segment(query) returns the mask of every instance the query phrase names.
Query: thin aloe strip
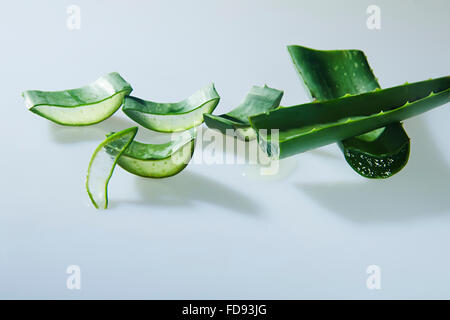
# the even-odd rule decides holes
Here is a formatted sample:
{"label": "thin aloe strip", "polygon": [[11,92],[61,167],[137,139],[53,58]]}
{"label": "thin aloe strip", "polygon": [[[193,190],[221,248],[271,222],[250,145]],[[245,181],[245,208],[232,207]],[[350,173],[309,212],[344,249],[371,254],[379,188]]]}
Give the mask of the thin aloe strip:
{"label": "thin aloe strip", "polygon": [[[302,152],[366,133],[409,118],[430,110],[450,101],[450,76],[413,83],[381,90],[319,102],[315,102],[288,107],[283,107],[258,115],[250,117],[251,126],[258,132],[260,145],[269,156],[276,158],[284,158]],[[265,135],[261,129],[276,129],[280,130],[273,140],[271,130]]]}
{"label": "thin aloe strip", "polygon": [[93,205],[98,209],[106,209],[108,205],[108,198],[107,194],[108,184],[118,160],[122,154],[134,139],[138,129],[137,127],[132,127],[113,134],[106,138],[95,150],[91,158],[88,168],[86,183],[86,188]]}
{"label": "thin aloe strip", "polygon": [[155,131],[164,132],[177,132],[187,130],[204,122],[203,114],[212,112],[216,107],[219,102],[220,98],[213,83],[196,92],[186,99],[176,103],[160,103],[144,100],[134,97],[126,97],[124,103],[123,110],[125,114],[138,123],[147,128]]}
{"label": "thin aloe strip", "polygon": [[123,103],[124,97],[131,93],[132,87],[117,72],[113,72],[101,77],[94,82],[80,88],[61,91],[45,91],[31,90],[23,92],[23,97],[27,106],[30,111],[56,123],[69,126],[82,126],[91,125],[105,120],[117,111]]}
{"label": "thin aloe strip", "polygon": [[[133,141],[121,155],[118,160],[119,166],[129,172],[143,177],[156,178],[162,178],[175,175],[182,171],[188,164],[193,154],[195,145],[195,137],[193,128],[174,137],[173,140],[162,144],[149,144]],[[113,153],[119,151],[114,144],[111,147]]]}
{"label": "thin aloe strip", "polygon": [[209,128],[216,129],[225,134],[232,132],[239,138],[243,140],[252,140],[256,138],[256,134],[251,127],[248,119],[250,116],[271,110],[279,106],[281,100],[284,92],[264,85],[265,86],[253,86],[242,102],[233,110],[225,114],[220,115],[204,114],[204,119],[206,124]]}
{"label": "thin aloe strip", "polygon": [[[322,101],[339,98],[348,94],[354,95],[375,90],[380,88],[378,82],[369,65],[365,54],[359,50],[316,50],[301,46],[294,45],[286,47],[297,70],[311,96],[315,100]],[[401,123],[397,122],[362,135],[349,138],[338,143],[349,165],[359,174],[368,178],[387,178],[400,171],[408,162],[410,150],[410,140]],[[355,106],[359,108],[364,106]]]}

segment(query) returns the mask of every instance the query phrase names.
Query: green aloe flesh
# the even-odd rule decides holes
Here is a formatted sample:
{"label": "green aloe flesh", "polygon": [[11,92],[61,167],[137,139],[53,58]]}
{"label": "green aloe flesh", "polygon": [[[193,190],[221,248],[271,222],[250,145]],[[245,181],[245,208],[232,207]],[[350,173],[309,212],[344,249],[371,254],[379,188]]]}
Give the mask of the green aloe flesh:
{"label": "green aloe flesh", "polygon": [[[419,82],[370,92],[319,102],[315,102],[288,107],[283,107],[258,115],[250,117],[251,126],[258,132],[260,145],[269,156],[276,158],[282,158],[356,136],[365,134],[364,139],[369,141],[380,134],[391,133],[385,130],[395,130],[395,128],[382,128],[389,125],[423,113],[450,101],[450,76]],[[268,130],[266,136],[260,129],[279,129],[278,137]],[[376,128],[380,132],[368,133]],[[395,139],[391,143],[396,144]]]}
{"label": "green aloe flesh", "polygon": [[108,204],[107,190],[109,181],[111,177],[117,162],[121,155],[127,148],[133,140],[137,132],[138,128],[135,126],[113,134],[106,138],[95,150],[90,161],[87,174],[86,185],[87,191],[92,202],[97,209],[106,209]]}
{"label": "green aloe flesh", "polygon": [[44,91],[32,90],[23,92],[23,96],[26,104],[29,110],[45,118],[61,125],[74,126],[80,126],[91,125],[105,120],[117,111],[123,103],[125,97],[131,93],[132,87],[118,73],[114,72],[106,75],[98,79],[94,82],[86,86],[80,88],[61,91]]}
{"label": "green aloe flesh", "polygon": [[123,110],[125,114],[138,123],[147,128],[155,131],[164,132],[177,132],[189,129],[203,123],[203,114],[212,112],[216,107],[219,102],[220,98],[212,83],[192,95],[186,99],[176,103],[160,103],[144,100],[131,96],[125,98]]}
{"label": "green aloe flesh", "polygon": [[[172,141],[162,144],[147,144],[135,141],[132,142],[119,158],[118,163],[122,168],[129,172],[143,177],[156,178],[162,178],[172,176],[182,171],[187,165],[191,158],[194,151],[195,143],[194,134],[190,131],[186,131],[176,137]],[[112,153],[119,151],[115,145],[110,145]]]}
{"label": "green aloe flesh", "polygon": [[242,140],[252,140],[256,138],[256,133],[250,126],[249,117],[257,114],[271,110],[279,106],[281,100],[283,95],[283,91],[272,88],[266,86],[253,86],[250,91],[246,96],[243,102],[237,107],[228,113],[220,115],[205,114],[204,119],[206,124],[209,128],[216,129],[225,134],[232,133]]}
{"label": "green aloe flesh", "polygon": [[[315,100],[323,101],[338,98],[348,94],[359,94],[381,88],[369,65],[365,54],[359,50],[316,50],[301,46],[288,46],[288,50],[295,66],[304,83]],[[393,123],[383,130],[376,130],[365,135],[353,137],[338,142],[347,162],[357,173],[368,178],[386,178],[392,176],[403,168],[409,160],[410,140],[403,128],[401,123]]]}

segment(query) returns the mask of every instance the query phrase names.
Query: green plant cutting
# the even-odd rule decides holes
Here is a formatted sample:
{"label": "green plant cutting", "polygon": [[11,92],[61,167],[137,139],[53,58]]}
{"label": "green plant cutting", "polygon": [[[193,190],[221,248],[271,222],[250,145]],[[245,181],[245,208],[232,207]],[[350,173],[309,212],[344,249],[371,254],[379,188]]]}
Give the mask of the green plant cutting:
{"label": "green plant cutting", "polygon": [[[193,155],[195,144],[195,133],[192,128],[176,136],[169,142],[161,144],[149,144],[133,141],[125,150],[118,159],[119,166],[129,172],[139,176],[151,178],[163,178],[172,176],[182,171],[187,165]],[[111,149],[112,154],[119,151],[120,147],[114,144],[110,144],[107,149]],[[108,137],[114,134],[112,132]]]}
{"label": "green plant cutting", "polygon": [[122,111],[133,120],[148,129],[160,132],[179,132],[175,138],[164,144],[151,144],[134,141],[138,128],[134,127],[108,134],[106,138],[95,150],[89,163],[86,180],[86,189],[93,204],[97,209],[108,207],[108,184],[117,164],[130,173],[147,178],[163,178],[175,175],[184,169],[192,157],[195,145],[195,127],[205,122],[207,126],[227,134],[232,133],[239,138],[247,141],[257,138],[259,145],[269,157],[280,159],[332,143],[338,143],[349,165],[358,173],[367,178],[387,178],[401,170],[407,164],[410,148],[410,140],[400,122],[450,102],[450,76],[381,89],[362,50],[341,50],[321,51],[299,46],[288,46],[288,51],[297,70],[314,102],[285,107],[279,106],[283,95],[283,91],[263,86],[254,86],[239,106],[225,114],[211,115],[221,99],[212,83],[182,101],[175,103],[158,103],[129,96],[132,90],[131,85],[115,72],[107,74],[89,85],[80,88],[61,91],[47,91],[31,90],[23,92],[26,105],[30,111],[59,124],[73,126],[92,125],[107,119],[123,105]]}
{"label": "green plant cutting", "polygon": [[225,114],[220,115],[204,114],[205,123],[209,128],[216,129],[225,134],[232,134],[245,141],[249,141],[256,138],[256,133],[250,125],[249,118],[250,116],[271,110],[279,106],[281,100],[284,92],[264,85],[263,87],[253,86],[250,91],[246,96],[243,102],[236,107],[236,108]]}
{"label": "green plant cutting", "polygon": [[[368,92],[380,89],[377,79],[371,69],[364,53],[359,50],[318,50],[296,45],[286,47],[299,75],[311,96],[316,101],[323,101],[340,97]],[[401,123],[397,122],[362,135],[353,137],[337,142],[348,164],[359,174],[368,178],[387,178],[400,171],[408,162],[410,150],[410,140]]]}
{"label": "green plant cutting", "polygon": [[186,99],[176,103],[160,103],[144,100],[130,96],[125,98],[123,109],[124,113],[139,124],[149,129],[160,132],[177,132],[189,129],[204,122],[203,115],[212,112],[216,107],[219,102],[220,98],[212,83],[192,95]]}
{"label": "green plant cutting", "polygon": [[30,111],[56,123],[69,126],[82,126],[95,124],[108,118],[118,110],[122,104],[125,96],[129,95],[133,88],[118,73],[114,72],[101,77],[94,82],[90,84],[80,88],[61,91],[45,91],[33,90],[22,92],[26,105]]}
{"label": "green plant cutting", "polygon": [[138,128],[136,127],[132,127],[113,134],[106,138],[95,150],[89,163],[86,181],[86,188],[89,196],[94,206],[98,209],[106,209],[108,205],[108,197],[107,193],[108,189],[108,185],[119,158],[131,143],[136,135]]}
{"label": "green plant cutting", "polygon": [[[366,133],[412,117],[433,109],[450,101],[450,77],[446,77],[424,81],[356,95],[350,95],[335,99],[286,107],[281,107],[272,111],[250,117],[250,123],[257,132],[262,129],[266,129],[268,133],[266,136],[259,135],[260,145],[267,154],[274,158],[283,158]],[[277,129],[276,140],[271,139],[272,135],[268,129]]]}

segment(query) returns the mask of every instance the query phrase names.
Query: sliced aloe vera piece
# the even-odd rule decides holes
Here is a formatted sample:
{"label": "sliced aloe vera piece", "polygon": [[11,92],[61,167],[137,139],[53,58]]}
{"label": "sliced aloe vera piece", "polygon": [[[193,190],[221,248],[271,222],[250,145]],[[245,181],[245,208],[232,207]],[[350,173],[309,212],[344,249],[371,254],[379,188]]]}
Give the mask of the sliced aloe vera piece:
{"label": "sliced aloe vera piece", "polygon": [[114,72],[106,75],[98,79],[94,82],[86,86],[80,88],[61,91],[38,91],[36,90],[26,91],[22,94],[29,110],[45,118],[61,125],[76,126],[80,126],[91,125],[103,121],[112,115],[122,104],[125,96],[131,93],[132,88],[118,73]]}
{"label": "sliced aloe vera piece", "polygon": [[[313,98],[320,101],[338,98],[348,94],[352,95],[372,91],[381,87],[373,73],[363,52],[359,50],[330,50],[326,51],[316,50],[301,46],[288,46],[288,51],[297,70]],[[392,123],[388,127],[359,136],[349,138],[338,143],[349,165],[360,175],[370,178],[387,178],[398,172],[405,166],[409,159],[410,141],[401,123]],[[363,106],[354,106],[363,109]]]}
{"label": "sliced aloe vera piece", "polygon": [[264,87],[253,86],[250,91],[246,96],[243,102],[237,107],[228,113],[220,115],[204,114],[204,119],[206,124],[209,128],[216,129],[225,134],[231,130],[237,137],[243,140],[252,140],[256,138],[256,134],[250,125],[248,118],[249,116],[254,115],[271,110],[279,106],[281,100],[283,95],[283,91],[271,88],[265,85]]}
{"label": "sliced aloe vera piece", "polygon": [[[277,158],[282,158],[366,133],[366,139],[370,140],[370,131],[377,129],[383,134],[387,129],[381,129],[390,124],[404,120],[430,110],[450,101],[450,76],[404,85],[336,99],[288,107],[283,107],[258,115],[250,117],[251,126],[258,132],[260,145],[269,156]],[[261,134],[261,129],[280,129],[277,135],[272,140],[272,132],[268,130],[267,135]]]}
{"label": "sliced aloe vera piece", "polygon": [[[195,141],[192,129],[182,133],[173,140],[163,144],[147,144],[135,141],[132,142],[119,158],[118,163],[122,168],[129,172],[143,177],[158,178],[162,178],[172,176],[182,171],[187,165],[191,158],[194,151]],[[115,146],[111,146],[113,153],[118,151]]]}
{"label": "sliced aloe vera piece", "polygon": [[212,112],[216,107],[219,102],[220,98],[212,83],[192,95],[186,99],[176,103],[160,103],[144,100],[134,97],[126,97],[124,104],[123,111],[132,119],[143,126],[149,129],[161,132],[176,132],[186,130],[203,123],[203,114]]}
{"label": "sliced aloe vera piece", "polygon": [[86,183],[86,188],[92,202],[97,209],[101,208],[106,209],[108,204],[107,187],[117,162],[121,155],[134,139],[138,129],[136,126],[113,134],[106,138],[96,149],[93,154],[89,164]]}

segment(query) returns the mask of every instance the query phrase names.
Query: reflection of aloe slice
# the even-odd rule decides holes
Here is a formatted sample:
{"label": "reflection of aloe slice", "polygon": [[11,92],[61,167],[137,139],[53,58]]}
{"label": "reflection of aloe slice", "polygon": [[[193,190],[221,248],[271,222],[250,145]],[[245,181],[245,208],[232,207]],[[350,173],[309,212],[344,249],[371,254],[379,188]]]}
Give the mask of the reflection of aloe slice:
{"label": "reflection of aloe slice", "polygon": [[[146,144],[134,141],[132,142],[119,158],[118,163],[122,168],[134,174],[145,177],[160,178],[172,176],[182,171],[187,165],[191,158],[194,151],[195,142],[193,130],[183,132],[171,141],[163,144]],[[113,153],[118,151],[115,145],[111,145]]]}
{"label": "reflection of aloe slice", "polygon": [[64,125],[77,126],[89,125],[97,123],[104,120],[112,115],[121,105],[125,96],[129,94],[132,90],[131,86],[117,73],[113,72],[106,75],[86,86],[76,89],[61,91],[26,91],[22,94],[29,110],[56,123]]}
{"label": "reflection of aloe slice", "polygon": [[132,127],[111,135],[98,146],[94,152],[90,161],[88,169],[86,184],[87,191],[90,197],[92,202],[96,208],[102,208],[106,209],[108,204],[107,189],[108,183],[111,177],[117,162],[120,156],[133,140],[137,132],[138,127]]}
{"label": "reflection of aloe slice", "polygon": [[[275,110],[251,117],[250,121],[254,129],[278,129],[278,141],[272,141],[270,130],[267,136],[260,135],[260,144],[270,156],[282,158],[335,142],[359,135],[378,129],[383,134],[389,129],[379,129],[390,124],[398,122],[425,112],[450,101],[450,76],[436,79],[409,84],[336,99],[288,107],[281,107]],[[366,134],[365,139],[370,140],[370,134]]]}
{"label": "reflection of aloe slice", "polygon": [[[358,50],[333,50],[327,51],[315,50],[300,46],[288,46],[288,50],[296,68],[313,98],[321,101],[338,98],[348,94],[358,94],[372,91],[380,87],[371,69],[363,52]],[[356,172],[368,178],[386,178],[400,171],[406,164],[409,157],[410,141],[401,124],[397,122],[391,124],[385,128],[368,133],[361,136],[351,137],[338,143],[347,161]],[[364,108],[364,105],[356,105],[355,108]]]}
{"label": "reflection of aloe slice", "polygon": [[243,102],[237,107],[228,113],[220,115],[205,114],[204,117],[206,125],[211,128],[220,130],[222,133],[226,134],[228,129],[240,138],[244,140],[252,140],[256,138],[256,134],[250,126],[248,117],[254,115],[271,110],[279,106],[284,91],[282,91],[264,86],[263,87],[253,86],[249,93],[246,96]]}
{"label": "reflection of aloe slice", "polygon": [[203,114],[212,112],[216,107],[220,99],[213,84],[211,84],[198,91],[188,98],[177,103],[158,103],[150,101],[146,101],[135,97],[126,97],[124,104],[123,111],[132,119],[143,126],[149,129],[161,132],[174,132],[183,131],[203,123]]}

